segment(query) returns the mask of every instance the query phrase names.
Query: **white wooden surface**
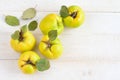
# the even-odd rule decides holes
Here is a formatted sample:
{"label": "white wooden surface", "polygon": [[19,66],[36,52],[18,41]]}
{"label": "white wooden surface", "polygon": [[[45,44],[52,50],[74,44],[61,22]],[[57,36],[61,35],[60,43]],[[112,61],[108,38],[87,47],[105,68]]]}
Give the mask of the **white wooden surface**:
{"label": "white wooden surface", "polygon": [[[0,79],[3,80],[56,80],[120,80],[120,0],[21,0],[23,1],[17,0],[0,0]],[[40,21],[46,14],[53,13],[59,13],[60,6],[64,4],[65,5],[77,5],[81,6],[84,10],[86,15],[86,19],[84,24],[81,27],[74,29],[65,28],[64,32],[60,35],[60,38],[64,46],[64,50],[63,54],[59,59],[55,60],[51,60],[51,67],[48,71],[42,72],[36,72],[35,74],[29,75],[22,74],[17,65],[17,59],[18,59],[20,54],[19,54],[12,50],[9,43],[10,39],[10,36],[12,32],[19,28],[20,27],[11,27],[7,25],[4,21],[4,15],[8,15],[8,14],[17,16],[19,19],[24,9],[31,7],[35,7],[36,5],[37,12],[37,16],[33,19]],[[39,29],[32,33],[34,34],[37,39],[37,44],[39,42],[42,36],[42,35]],[[21,19],[21,25],[22,25],[29,22],[29,20],[27,21],[22,21]],[[37,49],[36,50],[40,56],[41,55]],[[38,44],[36,46],[37,48]]]}

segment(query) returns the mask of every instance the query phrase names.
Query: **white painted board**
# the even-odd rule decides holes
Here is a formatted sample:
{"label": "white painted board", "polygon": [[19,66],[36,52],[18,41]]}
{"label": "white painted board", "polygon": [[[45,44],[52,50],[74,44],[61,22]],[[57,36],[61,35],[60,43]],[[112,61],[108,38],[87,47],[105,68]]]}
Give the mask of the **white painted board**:
{"label": "white painted board", "polygon": [[[120,80],[120,75],[119,77],[120,71],[120,4],[120,0],[56,0],[52,1],[48,0],[21,0],[23,1],[17,0],[1,0],[0,3],[0,70],[0,79],[3,80],[56,80]],[[31,75],[26,75],[22,73],[19,69],[17,65],[17,58],[18,60],[20,54],[12,50],[12,49],[9,42],[10,40],[10,36],[12,32],[20,28],[18,27],[11,27],[7,25],[4,21],[4,16],[10,14],[8,15],[13,15],[17,16],[20,20],[22,25],[26,23],[30,22],[30,20],[26,21],[22,21],[20,18],[23,11],[24,10],[30,7],[35,7],[37,10],[37,16],[33,19],[36,20],[41,21],[42,18],[46,15],[50,13],[54,13],[58,14],[61,5],[67,5],[67,6],[75,4],[80,6],[84,9],[86,17],[85,22],[81,27],[74,29],[65,28],[64,32],[59,36],[60,39],[64,47],[64,51],[62,56],[59,59],[55,60],[51,60],[51,67],[48,71],[42,72],[36,72],[35,74]],[[36,47],[37,47],[41,39],[42,35],[39,29],[32,33],[34,34],[37,40],[37,44]],[[36,48],[37,53],[41,56],[41,54]]]}

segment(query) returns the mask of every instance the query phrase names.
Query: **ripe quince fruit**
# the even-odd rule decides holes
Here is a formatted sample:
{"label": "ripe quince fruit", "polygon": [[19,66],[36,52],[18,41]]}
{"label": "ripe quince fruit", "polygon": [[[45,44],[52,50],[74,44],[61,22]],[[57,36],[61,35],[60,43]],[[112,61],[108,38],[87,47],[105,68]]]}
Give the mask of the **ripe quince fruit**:
{"label": "ripe quince fruit", "polygon": [[[36,42],[35,38],[31,32],[29,31],[24,32],[20,31],[22,32],[18,32],[19,37],[17,38],[19,39],[15,39],[11,38],[10,43],[13,49],[18,52],[22,52],[20,53],[31,50],[34,48]],[[16,33],[14,36],[17,35]]]}
{"label": "ripe quince fruit", "polygon": [[39,59],[40,61],[40,58],[38,54],[32,51],[25,51],[27,52],[23,52],[20,56],[19,61],[18,59],[18,64],[23,73],[30,74],[34,73],[36,69],[36,63]]}
{"label": "ripe quince fruit", "polygon": [[[73,5],[69,7],[68,8],[66,6],[67,10],[66,8],[66,12],[68,12],[68,16],[64,17],[63,18],[63,22],[65,26],[69,27],[74,28],[78,27],[83,24],[85,17],[84,11],[78,6],[74,5]],[[62,14],[64,14],[64,8],[63,10],[61,9],[63,12]]]}
{"label": "ripe quince fruit", "polygon": [[56,40],[50,41],[48,35],[44,35],[46,36],[43,36],[41,42],[40,40],[39,48],[40,52],[46,57],[50,59],[55,59],[60,57],[63,51],[63,47],[59,39],[58,38],[54,39]]}
{"label": "ripe quince fruit", "polygon": [[64,27],[63,25],[62,18],[59,16],[55,14],[51,13],[52,14],[49,14],[42,19],[39,26],[40,28],[40,29],[44,35],[47,35],[49,31],[53,30],[57,30],[58,34],[59,34],[63,31]]}

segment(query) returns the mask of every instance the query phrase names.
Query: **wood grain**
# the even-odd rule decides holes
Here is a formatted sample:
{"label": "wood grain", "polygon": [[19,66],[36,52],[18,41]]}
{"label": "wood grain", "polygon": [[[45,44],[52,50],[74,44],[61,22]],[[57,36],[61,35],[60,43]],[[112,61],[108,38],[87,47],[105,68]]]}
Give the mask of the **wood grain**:
{"label": "wood grain", "polygon": [[[116,79],[114,80],[119,80],[120,78],[119,73],[120,75],[120,68],[119,70],[120,64],[120,63],[115,62],[111,63],[85,63],[80,61],[70,62],[55,61],[51,61],[51,67],[48,71],[42,72],[36,72],[35,74],[31,75],[26,75],[22,73],[19,69],[17,65],[17,60],[3,60],[5,61],[0,61],[1,65],[0,66],[1,69],[0,74],[1,75],[0,78],[4,80],[8,80],[9,79],[14,80],[18,79],[17,80],[45,80],[43,79],[48,80],[62,80],[60,79],[65,80],[111,80]],[[5,75],[5,76],[3,75],[4,73]]]}
{"label": "wood grain", "polygon": [[28,0],[30,1],[24,0],[21,1],[17,0],[9,0],[11,1],[5,0],[1,0],[0,3],[0,11],[22,11],[26,8],[33,7],[37,7],[35,8],[39,11],[51,11],[49,12],[54,11],[59,11],[59,10],[62,4],[63,5],[68,5],[66,6],[73,5],[78,5],[82,7],[85,11],[90,12],[120,12],[120,0],[56,0],[52,1],[48,0]]}

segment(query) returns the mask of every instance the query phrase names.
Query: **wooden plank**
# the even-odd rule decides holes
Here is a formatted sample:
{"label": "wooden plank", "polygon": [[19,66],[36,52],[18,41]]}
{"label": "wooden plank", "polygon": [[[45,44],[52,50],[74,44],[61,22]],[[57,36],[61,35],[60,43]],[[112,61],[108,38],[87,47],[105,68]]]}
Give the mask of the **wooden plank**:
{"label": "wooden plank", "polygon": [[0,66],[1,71],[0,72],[0,76],[1,80],[22,80],[20,79],[25,80],[62,80],[60,79],[65,80],[115,80],[113,79],[118,80],[120,80],[120,75],[119,77],[120,71],[120,64],[119,62],[103,63],[105,62],[101,63],[91,62],[87,63],[82,61],[75,61],[65,62],[57,60],[55,61],[51,61],[51,67],[48,71],[42,72],[37,72],[34,74],[30,75],[26,75],[21,72],[17,65],[17,60],[0,60],[1,65]]}
{"label": "wooden plank", "polygon": [[[119,28],[120,22],[119,24],[120,18],[120,14],[116,13],[117,14],[109,13],[86,13],[86,20],[84,24],[81,27],[74,29],[65,28],[64,32],[60,35],[60,40],[61,40],[64,47],[64,51],[62,56],[61,59],[71,59],[71,58],[79,60],[80,59],[100,59],[100,60],[105,59],[120,60],[119,54],[120,52],[120,26]],[[7,25],[4,21],[4,20],[3,16],[0,16],[1,17],[0,28],[0,45],[3,45],[1,46],[0,47],[0,59],[18,59],[19,55],[18,53],[14,52],[10,46],[9,40],[10,42],[10,36],[12,33],[14,31],[20,27],[11,27]],[[37,44],[36,48],[38,46],[40,39],[41,41],[42,34],[38,28],[37,30],[33,32],[37,40]],[[49,13],[50,12],[39,12],[35,18],[33,20],[39,19],[37,20],[40,21],[45,15]],[[11,12],[7,14],[13,14],[19,17],[20,17],[20,14],[17,12]],[[21,25],[25,24],[28,21],[22,21],[21,19]],[[39,53],[39,52],[37,49],[36,51]],[[2,11],[1,14],[3,14]]]}
{"label": "wooden plank", "polygon": [[[20,1],[16,0],[1,0],[0,3],[0,70],[0,79],[3,80],[56,80],[120,80],[120,75],[119,77],[120,71],[120,26],[119,28],[120,22],[119,24],[120,18],[120,0],[56,0],[52,1],[48,0],[24,0]],[[51,65],[51,67],[48,71],[42,72],[38,72],[38,71],[34,74],[30,75],[26,75],[22,73],[18,67],[17,62],[18,57],[19,59],[20,54],[14,51],[11,47],[9,42],[10,40],[10,36],[13,32],[14,31],[18,29],[23,25],[30,22],[31,20],[24,21],[22,20],[21,19],[22,12],[26,9],[31,7],[35,7],[37,10],[37,16],[32,20],[36,20],[41,21],[42,18],[46,15],[50,13],[57,13],[58,15],[61,5],[78,5],[82,7],[85,12],[86,18],[85,22],[81,27],[74,29],[65,28],[64,32],[63,32],[59,37],[64,47],[64,51],[62,56],[59,59],[50,61]],[[18,27],[11,27],[7,25],[4,21],[4,16],[6,15],[13,15],[17,16],[20,20],[20,26]],[[34,34],[37,40],[37,43],[35,51],[42,57],[43,57],[39,51],[38,50],[38,46],[42,36],[43,36],[39,29],[32,33]]]}
{"label": "wooden plank", "polygon": [[[79,38],[77,35],[61,35],[61,37],[60,38],[64,47],[64,51],[62,57],[62,58],[66,59],[64,58],[72,59],[70,58],[81,59],[91,59],[95,58],[96,60],[96,58],[101,59],[106,58],[116,60],[120,60],[119,54],[120,52],[120,36],[116,36],[115,38],[115,36],[107,35],[79,35]],[[0,52],[1,50],[0,55],[1,53],[0,59],[17,59],[19,56],[19,54],[13,51],[11,47],[10,48],[9,38],[6,37],[10,35],[5,35],[7,36],[2,36],[3,39],[2,40],[0,43],[3,46],[0,46]],[[37,43],[36,48],[36,50],[39,44],[40,39],[41,40],[42,35],[36,35]],[[39,53],[39,52],[37,49],[36,51]],[[72,36],[72,37],[73,38],[71,40],[71,37],[71,36]]]}
{"label": "wooden plank", "polygon": [[[86,19],[85,17],[85,22],[81,27],[73,29],[65,28],[65,30],[63,34],[86,34],[88,35],[93,34],[113,34],[111,35],[118,34],[116,35],[120,34],[120,30],[119,32],[120,26],[119,28],[120,23],[119,22],[120,18],[120,14],[118,13],[86,13],[85,15]],[[0,26],[3,26],[1,27],[0,28],[0,32],[12,32],[16,30],[17,29],[19,29],[19,27],[25,24],[30,22],[31,20],[26,20],[28,21],[21,20],[21,14],[18,12],[10,12],[12,11],[8,12],[7,11],[5,12],[0,12],[0,15],[1,19],[0,17],[1,23],[0,21]],[[7,25],[6,24],[4,21],[5,14],[6,15],[14,15],[20,19],[20,26],[18,27],[10,27]],[[59,14],[57,13],[59,12],[38,12],[38,13],[34,19],[31,19],[34,20],[38,20],[38,22],[42,20],[42,18],[48,14],[53,13]],[[35,33],[39,33],[39,29],[35,31]],[[74,30],[74,33],[73,32]]]}
{"label": "wooden plank", "polygon": [[[27,8],[32,7],[37,7],[35,8],[39,11],[58,11],[60,9],[61,5],[68,5],[66,6],[73,5],[78,5],[82,7],[85,11],[89,12],[93,11],[91,12],[120,12],[120,7],[119,3],[120,5],[120,0],[114,0],[116,1],[112,0],[56,0],[52,1],[48,0],[40,0],[42,1],[38,0],[28,0],[30,1],[24,0],[20,1],[16,0],[9,0],[11,1],[5,0],[1,0],[0,3],[0,11],[22,11]],[[14,4],[16,5],[13,5]]]}

